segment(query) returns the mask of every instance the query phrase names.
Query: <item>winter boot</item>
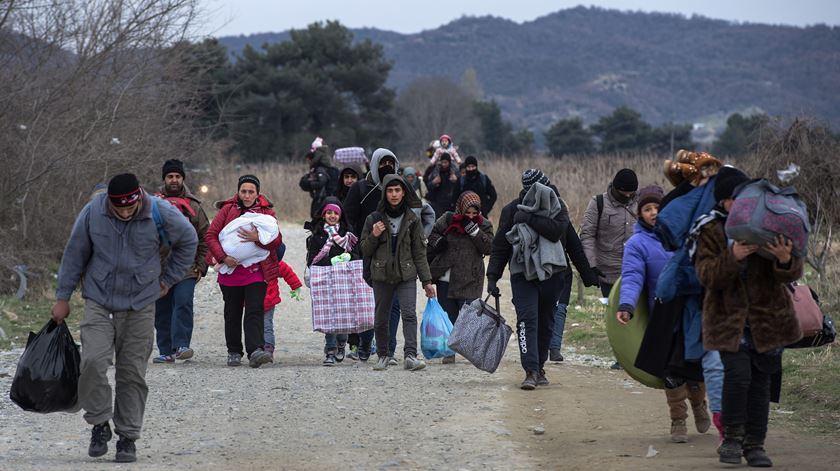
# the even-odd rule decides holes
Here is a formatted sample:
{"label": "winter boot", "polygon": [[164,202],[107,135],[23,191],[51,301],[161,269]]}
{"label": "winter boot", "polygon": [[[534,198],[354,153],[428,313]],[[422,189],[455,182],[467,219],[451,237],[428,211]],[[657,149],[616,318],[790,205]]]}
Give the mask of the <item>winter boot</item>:
{"label": "winter boot", "polygon": [[725,436],[723,444],[718,449],[720,463],[735,464],[741,464],[741,458],[744,453],[743,446],[745,435],[745,426],[742,424],[733,426],[725,426],[724,436]]}
{"label": "winter boot", "polygon": [[686,401],[688,394],[687,386],[684,384],[676,388],[665,389],[666,396],[669,407],[671,422],[670,437],[672,442],[677,443],[685,443],[688,441],[686,424],[687,414],[687,408]]}
{"label": "winter boot", "polygon": [[538,382],[538,373],[534,371],[527,371],[525,380],[521,383],[520,388],[523,390],[532,390],[536,389]]}
{"label": "winter boot", "polygon": [[705,383],[701,382],[687,382],[688,392],[688,397],[692,408],[696,430],[700,433],[706,433],[709,429],[711,425],[711,421],[709,416],[706,399]]}
{"label": "winter boot", "polygon": [[764,440],[747,435],[744,440],[743,445],[743,455],[747,462],[748,466],[753,467],[772,467],[773,464],[766,452],[764,448]]}

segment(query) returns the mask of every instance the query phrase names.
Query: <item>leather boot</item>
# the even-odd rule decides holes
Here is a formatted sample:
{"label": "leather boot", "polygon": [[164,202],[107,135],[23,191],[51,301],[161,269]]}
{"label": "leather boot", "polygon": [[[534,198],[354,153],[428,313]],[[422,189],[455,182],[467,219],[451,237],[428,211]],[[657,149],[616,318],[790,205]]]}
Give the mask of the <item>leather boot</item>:
{"label": "leather boot", "polygon": [[711,425],[711,420],[708,411],[706,399],[706,394],[705,383],[701,382],[687,382],[688,392],[688,397],[692,408],[696,430],[700,433],[706,433],[709,429]]}
{"label": "leather boot", "polygon": [[745,437],[745,425],[736,425],[734,426],[725,426],[724,437],[724,441],[718,450],[720,462],[730,464],[741,464],[741,459],[743,452],[743,444]]}
{"label": "leather boot", "polygon": [[525,380],[521,383],[520,388],[523,390],[533,390],[537,388],[538,382],[538,373],[534,371],[527,371]]}
{"label": "leather boot", "polygon": [[671,425],[670,433],[671,441],[675,443],[685,443],[688,441],[686,424],[687,410],[686,400],[688,396],[687,386],[684,384],[676,388],[669,389],[665,389],[666,396],[670,411]]}
{"label": "leather boot", "polygon": [[767,454],[764,448],[764,440],[747,435],[744,440],[743,445],[743,455],[750,467],[772,467],[773,463]]}

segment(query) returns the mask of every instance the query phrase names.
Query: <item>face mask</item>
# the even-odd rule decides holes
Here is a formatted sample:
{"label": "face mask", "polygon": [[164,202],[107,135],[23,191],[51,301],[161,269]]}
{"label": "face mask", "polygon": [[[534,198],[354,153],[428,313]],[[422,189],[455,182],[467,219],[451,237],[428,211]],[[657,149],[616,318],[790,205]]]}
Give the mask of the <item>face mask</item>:
{"label": "face mask", "polygon": [[378,172],[381,182],[384,178],[384,177],[390,174],[394,174],[395,170],[394,166],[390,165],[385,165],[387,166],[381,167],[379,168]]}
{"label": "face mask", "polygon": [[471,179],[476,177],[477,175],[478,177],[478,170],[467,170],[466,173],[467,176],[471,178]]}

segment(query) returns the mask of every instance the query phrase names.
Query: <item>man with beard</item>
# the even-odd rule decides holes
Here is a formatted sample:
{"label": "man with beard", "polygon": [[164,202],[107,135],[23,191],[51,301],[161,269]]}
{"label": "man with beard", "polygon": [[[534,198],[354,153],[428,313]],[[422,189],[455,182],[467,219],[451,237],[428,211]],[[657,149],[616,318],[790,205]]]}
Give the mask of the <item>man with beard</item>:
{"label": "man with beard", "polygon": [[460,178],[459,183],[459,189],[454,194],[454,201],[457,201],[458,197],[465,192],[471,191],[477,194],[481,199],[481,210],[482,216],[486,218],[492,209],[497,199],[497,195],[496,190],[488,176],[478,170],[478,164],[476,156],[469,156],[464,160],[465,175]]}
{"label": "man with beard", "polygon": [[443,153],[440,157],[436,165],[430,166],[425,172],[424,177],[428,190],[426,197],[434,210],[437,218],[454,208],[454,202],[457,198],[459,175],[451,166],[451,156],[447,153]]}
{"label": "man with beard", "polygon": [[[193,306],[194,290],[197,283],[207,272],[207,263],[205,259],[207,247],[204,237],[209,226],[209,221],[201,205],[201,201],[191,193],[185,183],[185,172],[183,162],[175,159],[165,161],[162,170],[162,176],[164,183],[157,196],[165,199],[174,206],[188,219],[198,236],[198,245],[193,265],[182,280],[171,287],[167,295],[157,300],[155,307],[155,327],[159,356],[153,359],[153,363],[173,363],[177,360],[186,360],[193,357],[194,352],[190,347],[193,325]],[[168,256],[169,249],[165,247],[162,251],[162,258]]]}

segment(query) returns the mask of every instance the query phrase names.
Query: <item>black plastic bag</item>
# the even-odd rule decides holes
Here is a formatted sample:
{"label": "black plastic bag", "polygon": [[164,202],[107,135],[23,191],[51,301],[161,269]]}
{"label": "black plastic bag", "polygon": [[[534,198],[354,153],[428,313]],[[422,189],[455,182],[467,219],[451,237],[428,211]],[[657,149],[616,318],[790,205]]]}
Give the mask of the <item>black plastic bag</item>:
{"label": "black plastic bag", "polygon": [[25,410],[42,413],[77,410],[78,394],[78,385],[80,373],[80,356],[79,349],[65,323],[57,324],[52,319],[36,334],[31,332],[25,349],[19,361],[10,392],[10,399]]}

